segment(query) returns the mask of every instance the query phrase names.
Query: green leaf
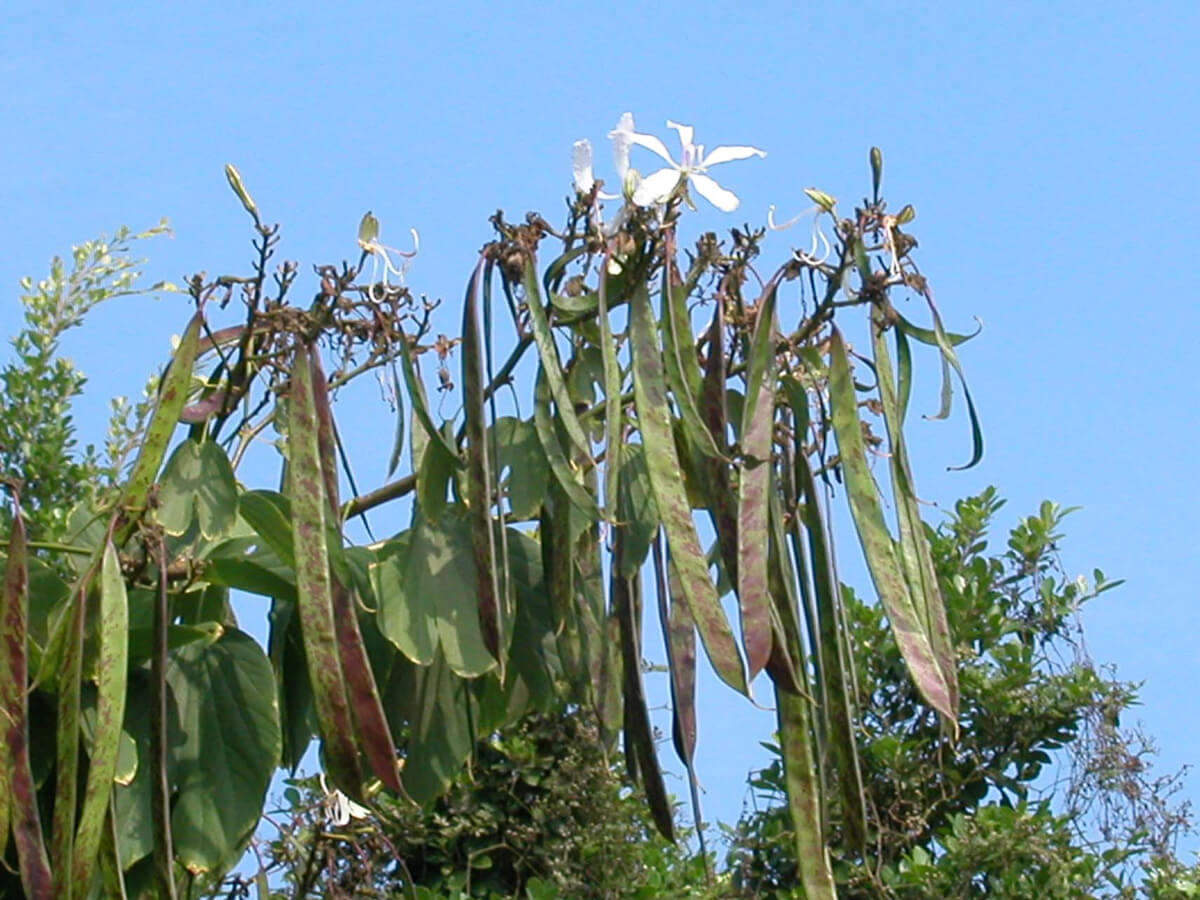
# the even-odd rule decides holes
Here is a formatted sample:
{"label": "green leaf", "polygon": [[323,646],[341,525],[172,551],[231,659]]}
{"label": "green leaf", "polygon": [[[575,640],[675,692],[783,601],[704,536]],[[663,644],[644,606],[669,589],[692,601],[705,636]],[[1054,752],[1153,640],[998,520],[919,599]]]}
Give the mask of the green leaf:
{"label": "green leaf", "polygon": [[380,554],[380,562],[372,570],[379,607],[378,620],[380,631],[409,658],[424,666],[432,660],[431,647],[434,633],[453,672],[464,677],[476,677],[495,667],[496,662],[484,643],[477,610],[477,584],[470,526],[465,508],[457,504],[448,506],[436,522],[419,515],[412,531],[400,537]]}
{"label": "green leaf", "polygon": [[406,702],[410,732],[406,748],[406,762],[403,772],[403,779],[408,794],[419,803],[426,804],[442,794],[469,755],[475,739],[471,725],[473,699],[469,690],[469,683],[453,674],[443,654],[438,653],[429,667],[404,666],[400,671],[401,684],[398,689]]}
{"label": "green leaf", "polygon": [[829,386],[833,424],[849,495],[851,511],[876,590],[886,610],[900,649],[917,686],[926,701],[950,720],[955,717],[951,688],[946,682],[909,590],[882,513],[876,484],[867,463],[865,446],[858,414],[858,405],[844,342],[840,332],[834,328],[830,341],[830,375]]}
{"label": "green leaf", "polygon": [[715,670],[726,683],[745,694],[748,690],[742,659],[709,574],[705,554],[700,544],[685,489],[680,480],[681,465],[675,446],[663,372],[649,296],[642,284],[636,290],[631,302],[630,319],[636,406],[653,494],[679,573],[682,590]]}
{"label": "green leaf", "polygon": [[437,594],[415,590],[406,590],[405,584],[411,566],[410,561],[411,532],[405,532],[379,549],[376,562],[370,568],[375,595],[378,601],[377,620],[380,631],[391,642],[411,661],[420,665],[427,665],[432,662],[437,646]]}
{"label": "green leaf", "polygon": [[281,743],[275,679],[269,662],[256,641],[239,631],[229,630],[213,644],[193,643],[171,652],[166,675],[179,715],[180,741],[170,747],[176,793],[171,819],[177,858],[190,873],[221,871],[235,863],[261,817],[266,791],[280,758]]}
{"label": "green leaf", "polygon": [[497,469],[501,472],[508,469],[508,475],[502,483],[509,501],[511,519],[528,520],[536,517],[546,495],[550,472],[534,423],[507,416],[496,420],[492,427],[498,450]]}
{"label": "green leaf", "polygon": [[453,457],[446,451],[443,441],[430,441],[424,447],[420,466],[417,472],[417,495],[421,511],[434,520],[440,516],[447,503],[447,491],[458,461],[457,457]]}
{"label": "green leaf", "polygon": [[27,898],[50,898],[52,878],[44,842],[36,788],[30,762],[29,744],[27,638],[28,614],[28,581],[26,528],[19,507],[15,503],[5,571],[2,615],[0,621],[3,632],[0,642],[0,706],[4,714],[0,723],[7,760],[6,788],[12,793],[11,827],[18,854],[21,882]]}
{"label": "green leaf", "polygon": [[190,527],[194,516],[198,516],[201,535],[210,540],[229,534],[236,522],[238,507],[237,487],[233,471],[226,455],[216,443],[208,440],[202,444],[189,438],[178,446],[168,461],[160,481],[159,500],[156,514],[167,533],[176,536],[185,534]]}
{"label": "green leaf", "polygon": [[284,565],[294,570],[296,558],[292,528],[292,509],[290,499],[272,491],[256,490],[243,493],[239,499],[239,513]]}

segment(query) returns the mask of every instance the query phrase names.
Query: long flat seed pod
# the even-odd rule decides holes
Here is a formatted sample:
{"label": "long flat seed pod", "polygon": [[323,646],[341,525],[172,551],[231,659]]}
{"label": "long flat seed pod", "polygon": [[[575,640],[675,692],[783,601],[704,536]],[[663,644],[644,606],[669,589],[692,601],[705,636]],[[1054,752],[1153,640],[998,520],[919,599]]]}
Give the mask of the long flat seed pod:
{"label": "long flat seed pod", "polygon": [[681,466],[671,429],[671,418],[650,300],[643,283],[636,288],[631,303],[630,322],[635,388],[635,401],[652,490],[680,578],[682,593],[696,622],[707,653],[719,677],[736,690],[748,694],[748,686],[740,653],[708,572],[707,559],[699,541],[684,485],[680,477]]}
{"label": "long flat seed pod", "polygon": [[118,752],[124,719],[127,682],[128,638],[128,600],[119,561],[114,546],[109,541],[105,548],[101,571],[99,598],[99,657],[97,667],[97,698],[95,724],[83,803],[75,839],[72,879],[74,896],[86,897],[91,886],[94,867],[100,847],[117,765]]}
{"label": "long flat seed pod", "polygon": [[66,625],[64,649],[58,681],[55,786],[50,854],[55,898],[71,899],[70,877],[73,866],[78,790],[82,671],[87,600],[93,569],[80,581],[81,587],[73,593],[70,607],[65,617]]}
{"label": "long flat seed pod", "polygon": [[746,651],[749,679],[753,679],[766,664],[771,652],[772,638],[770,615],[771,602],[767,580],[768,493],[770,489],[771,461],[775,404],[774,331],[776,287],[770,282],[758,307],[757,320],[750,347],[741,441],[743,461],[739,484],[737,541],[738,551],[737,583],[743,640]]}
{"label": "long flat seed pod", "polygon": [[468,285],[464,303],[462,329],[462,368],[467,440],[467,497],[472,535],[472,544],[478,584],[478,605],[480,625],[485,646],[498,662],[500,679],[504,680],[507,642],[503,634],[501,583],[491,510],[494,485],[485,409],[482,340],[479,324],[478,282],[482,271],[482,259],[475,269]]}
{"label": "long flat seed pod", "polygon": [[727,406],[724,297],[717,298],[709,331],[708,355],[705,363],[699,409],[722,457],[706,457],[703,462],[705,475],[702,486],[705,492],[710,517],[717,535],[723,561],[731,583],[737,584],[737,510],[728,461],[723,458],[727,444],[728,410]]}
{"label": "long flat seed pod", "polygon": [[[658,763],[650,720],[642,683],[640,643],[641,623],[637,610],[639,604],[631,592],[631,580],[621,576],[614,567],[611,574],[610,590],[614,613],[619,620],[623,663],[625,717],[627,748],[632,751],[652,815],[659,830],[668,840],[674,841],[674,817]],[[617,528],[615,540],[621,541],[621,529]]]}
{"label": "long flat seed pod", "polygon": [[558,410],[558,416],[571,443],[581,452],[590,456],[590,443],[575,413],[569,395],[557,349],[539,290],[535,260],[531,254],[524,267],[523,284],[530,323],[548,387]]}
{"label": "long flat seed pod", "polygon": [[670,677],[673,745],[687,772],[692,813],[702,857],[708,858],[699,795],[699,785],[694,766],[694,756],[697,738],[695,626],[685,604],[679,598],[680,590],[677,573],[664,557],[661,541],[656,538],[653,545],[657,597]]}
{"label": "long flat seed pod", "polygon": [[[174,354],[162,383],[155,410],[148,426],[136,460],[122,495],[121,505],[136,514],[145,508],[151,487],[163,463],[173,433],[188,396],[203,322],[203,313],[198,310],[191,319]],[[135,522],[129,518],[117,533],[114,543],[119,547],[123,545],[133,530]]]}
{"label": "long flat seed pod", "polygon": [[306,658],[327,761],[338,786],[352,795],[362,797],[362,776],[354,743],[354,730],[338,647],[335,624],[326,525],[327,515],[318,443],[318,429],[308,348],[298,341],[293,361],[289,417],[289,487],[293,518],[298,606]]}
{"label": "long flat seed pod", "polygon": [[930,705],[951,720],[955,718],[951,689],[945,678],[916,608],[884,519],[875,482],[867,463],[865,445],[858,413],[858,404],[844,341],[839,330],[834,329],[830,339],[830,371],[829,386],[833,424],[846,481],[852,515],[876,590],[885,608],[899,647],[918,689]]}
{"label": "long flat seed pod", "polygon": [[[880,322],[872,321],[873,346],[880,398],[889,440],[889,461],[898,522],[899,554],[910,589],[929,636],[936,657],[949,690],[952,709],[957,713],[958,701],[956,650],[950,634],[946,609],[921,517],[903,433],[903,415],[885,335]],[[907,390],[907,374],[902,367],[900,372],[902,393]],[[897,331],[898,340],[904,337]]]}
{"label": "long flat seed pod", "polygon": [[603,261],[601,278],[598,290],[598,308],[597,321],[599,328],[604,379],[605,407],[605,463],[604,486],[604,512],[610,522],[618,521],[617,509],[619,476],[622,455],[620,451],[623,422],[623,409],[620,401],[622,380],[615,342],[608,313],[607,292],[607,269],[610,256],[606,254]]}
{"label": "long flat seed pod", "polygon": [[[403,793],[398,764],[398,756],[360,631],[356,605],[349,578],[333,566],[330,576],[330,589],[337,644],[345,685],[359,740],[371,769],[384,785],[396,792]],[[335,449],[336,438],[328,388],[318,354],[309,353],[311,380],[318,431],[318,445],[323,484],[326,490],[325,508],[330,524],[337,522],[340,514]],[[331,554],[340,552],[341,547],[329,547]],[[335,525],[331,538],[339,533]]]}
{"label": "long flat seed pod", "polygon": [[18,504],[14,503],[13,522],[9,540],[0,626],[3,630],[0,652],[0,704],[4,714],[0,726],[3,731],[9,789],[12,794],[12,831],[17,849],[21,880],[25,896],[31,900],[50,900],[53,896],[51,885],[52,879],[44,841],[29,753],[27,632],[28,628],[28,554],[25,524]]}
{"label": "long flat seed pod", "polygon": [[[840,629],[840,591],[825,543],[823,525],[815,497],[809,497],[803,507],[804,522],[810,536],[808,561],[812,579],[816,611],[816,645],[822,704],[822,732],[826,758],[834,762],[848,842],[853,846],[860,846],[863,839],[866,816],[861,769],[857,751],[849,659],[844,635]],[[771,498],[772,542],[786,562],[788,544],[781,506],[777,498]],[[798,558],[806,551],[800,539],[800,523],[794,519],[791,523],[791,545]],[[811,472],[806,487],[812,488]]]}
{"label": "long flat seed pod", "polygon": [[789,810],[792,818],[795,848],[800,883],[808,900],[836,900],[837,896],[826,842],[821,829],[821,796],[820,785],[815,773],[809,717],[809,699],[777,688],[776,693],[777,717]]}
{"label": "long flat seed pod", "polygon": [[534,400],[534,422],[536,431],[552,475],[571,502],[591,520],[599,519],[602,515],[592,496],[577,479],[557,436],[552,412],[550,407],[551,391],[547,370],[541,366],[535,383]]}
{"label": "long flat seed pod", "polygon": [[403,345],[398,355],[400,360],[402,375],[410,397],[414,416],[421,425],[429,440],[440,443],[457,468],[462,468],[464,464],[458,455],[457,449],[436,426],[429,411],[428,402],[424,388],[417,374],[413,358],[413,351],[398,319],[395,324]]}
{"label": "long flat seed pod", "polygon": [[722,452],[700,413],[696,398],[700,395],[702,380],[695,357],[695,343],[687,308],[687,294],[682,286],[672,286],[670,274],[672,267],[668,264],[663,269],[661,292],[661,314],[663,337],[663,355],[665,374],[681,418],[685,434],[693,445],[705,457],[722,457]]}
{"label": "long flat seed pod", "polygon": [[951,468],[957,470],[968,469],[977,464],[982,458],[984,447],[982,429],[974,402],[960,362],[954,349],[956,345],[970,339],[973,335],[952,334],[946,331],[936,306],[931,298],[927,296],[935,327],[931,330],[920,328],[899,315],[897,325],[908,336],[938,348],[942,356],[943,365],[942,396],[941,408],[934,418],[944,418],[948,416],[950,403],[950,389],[949,369],[953,368],[962,386],[972,433],[972,456],[966,465]]}

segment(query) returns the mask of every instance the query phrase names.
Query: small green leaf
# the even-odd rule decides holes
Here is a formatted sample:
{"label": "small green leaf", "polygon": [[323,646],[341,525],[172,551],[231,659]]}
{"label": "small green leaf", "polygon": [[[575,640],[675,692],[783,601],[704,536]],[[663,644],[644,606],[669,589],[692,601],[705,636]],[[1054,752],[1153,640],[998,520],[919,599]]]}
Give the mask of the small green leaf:
{"label": "small green leaf", "polygon": [[194,517],[198,517],[201,534],[211,540],[227,535],[236,523],[238,504],[236,480],[231,465],[223,450],[211,440],[201,443],[190,438],[179,445],[169,459],[160,480],[159,499],[156,516],[169,535],[184,535],[191,526]]}

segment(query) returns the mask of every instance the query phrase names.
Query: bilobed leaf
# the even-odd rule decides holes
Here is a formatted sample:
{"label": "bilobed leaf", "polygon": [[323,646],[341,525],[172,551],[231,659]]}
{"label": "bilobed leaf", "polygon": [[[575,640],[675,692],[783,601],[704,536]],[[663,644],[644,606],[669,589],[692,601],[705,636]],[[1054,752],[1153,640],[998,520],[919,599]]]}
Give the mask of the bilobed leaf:
{"label": "bilobed leaf", "polygon": [[18,854],[21,881],[25,895],[32,900],[50,900],[52,878],[43,837],[36,787],[31,768],[29,748],[27,639],[28,633],[28,554],[25,523],[18,504],[14,505],[5,572],[2,615],[0,621],[3,632],[0,644],[0,702],[4,714],[0,721],[0,731],[7,760],[7,787],[12,793],[11,827]]}
{"label": "bilobed leaf", "polygon": [[202,444],[191,438],[178,445],[168,461],[161,478],[156,515],[168,534],[182,536],[191,526],[194,516],[198,516],[201,534],[207,539],[216,539],[228,533],[236,522],[238,503],[236,483],[232,468],[224,452],[215,442],[207,441]]}
{"label": "bilobed leaf", "polygon": [[741,443],[743,460],[739,484],[737,536],[738,546],[737,583],[743,640],[746,650],[748,676],[751,681],[766,664],[771,652],[772,636],[770,613],[771,602],[767,581],[768,511],[775,404],[774,383],[775,282],[768,285],[758,306],[757,321],[750,347]]}
{"label": "bilobed leaf", "polygon": [[535,341],[542,364],[541,370],[557,410],[558,417],[571,443],[582,453],[590,456],[590,443],[576,415],[568,393],[558,352],[542,302],[538,285],[535,259],[531,256],[525,263],[523,281],[526,305]]}
{"label": "bilobed leaf", "polygon": [[478,319],[478,297],[477,284],[482,268],[478,264],[467,287],[463,316],[462,367],[467,440],[467,469],[468,481],[467,500],[477,581],[478,613],[484,644],[498,663],[500,680],[504,680],[507,641],[503,631],[501,562],[497,556],[491,509],[494,490],[493,473],[485,411],[482,341]]}
{"label": "bilobed leaf", "polygon": [[115,777],[124,719],[127,681],[128,626],[128,601],[116,549],[109,542],[105,548],[100,577],[98,631],[100,647],[96,671],[97,699],[86,786],[75,839],[72,879],[74,896],[85,897],[89,891]]}
{"label": "bilobed leaf", "polygon": [[308,346],[297,342],[292,369],[292,389],[289,406],[289,478],[299,614],[309,675],[328,764],[338,786],[354,797],[361,797],[362,785],[347,690],[338,651],[334,616],[327,528],[327,507],[318,446],[317,421]]}
{"label": "bilobed leaf", "polygon": [[255,640],[239,631],[230,629],[216,643],[192,643],[171,652],[166,675],[179,715],[180,739],[170,747],[176,796],[170,816],[177,858],[190,873],[219,871],[235,863],[259,820],[269,781],[280,760],[281,742],[275,679],[269,661]]}
{"label": "bilobed leaf", "polygon": [[867,463],[865,446],[858,414],[858,406],[845,345],[840,332],[834,328],[830,341],[830,373],[829,386],[833,424],[846,481],[852,515],[876,590],[885,608],[899,647],[917,686],[926,701],[951,721],[955,716],[951,690],[944,677],[909,590],[882,513],[876,484]]}
{"label": "bilobed leaf", "polygon": [[509,470],[502,484],[509,501],[512,520],[528,520],[534,518],[545,499],[550,475],[548,465],[533,422],[506,416],[497,419],[492,426],[498,456],[496,467],[498,471]]}
{"label": "bilobed leaf", "polygon": [[422,591],[414,584],[406,589],[406,582],[413,564],[410,559],[411,532],[407,532],[380,548],[377,561],[371,565],[371,575],[378,604],[377,619],[380,632],[409,659],[420,666],[432,663],[437,644],[437,596],[428,591]]}
{"label": "bilobed leaf", "polygon": [[406,762],[403,772],[403,781],[409,795],[419,803],[426,804],[442,794],[469,755],[475,739],[471,726],[472,698],[468,689],[469,683],[453,673],[442,654],[438,653],[429,667],[406,667],[404,691],[408,694],[410,732],[406,748]]}
{"label": "bilobed leaf", "polygon": [[728,684],[744,694],[748,689],[741,656],[709,575],[706,557],[699,541],[685,489],[679,478],[681,465],[675,446],[663,372],[649,296],[644,284],[637,288],[631,301],[630,324],[636,406],[653,494],[679,574],[682,591],[716,672]]}
{"label": "bilobed leaf", "polygon": [[[188,395],[203,321],[203,314],[198,310],[192,317],[174,354],[161,386],[156,407],[148,426],[130,476],[122,493],[121,506],[137,513],[145,509],[151,487],[161,467],[171,438]],[[132,533],[135,522],[128,520],[118,533],[113,542],[121,547]]]}

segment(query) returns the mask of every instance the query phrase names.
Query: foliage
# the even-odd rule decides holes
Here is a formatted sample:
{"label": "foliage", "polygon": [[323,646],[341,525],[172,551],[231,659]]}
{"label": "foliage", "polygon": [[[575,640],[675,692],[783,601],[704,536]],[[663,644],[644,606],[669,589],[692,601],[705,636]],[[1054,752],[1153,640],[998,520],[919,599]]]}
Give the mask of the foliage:
{"label": "foliage", "polygon": [[[165,222],[140,234],[123,227],[112,235],[74,247],[69,262],[57,257],[52,261],[50,275],[35,284],[31,277],[21,280],[24,326],[12,340],[14,358],[0,369],[0,382],[5,400],[0,410],[0,478],[21,480],[27,523],[33,535],[47,541],[60,536],[79,490],[93,488],[102,478],[111,481],[117,477],[121,456],[110,453],[105,463],[90,445],[78,454],[70,403],[83,389],[86,379],[70,359],[58,355],[63,334],[82,324],[89,311],[104,301],[141,292],[136,287],[140,263],[127,255],[132,242],[168,232]],[[129,434],[129,419],[137,412],[122,397],[114,402],[114,442]]]}
{"label": "foliage", "polygon": [[[1006,898],[1177,897],[1197,877],[1175,858],[1175,841],[1192,827],[1188,809],[1171,801],[1179,776],[1151,777],[1144,737],[1120,725],[1120,717],[1137,702],[1135,686],[1111,679],[1087,657],[1078,623],[1079,608],[1116,584],[1097,570],[1092,581],[1066,578],[1056,557],[1062,519],[1068,512],[1049,502],[1011,529],[1005,550],[989,553],[988,530],[1002,503],[992,489],[958,503],[948,521],[929,534],[959,659],[962,732],[955,741],[927,711],[903,673],[900,655],[878,608],[847,593],[845,606],[854,647],[873,651],[854,655],[861,723],[857,741],[870,817],[866,844],[851,841],[839,810],[831,811],[834,855],[843,897],[912,898],[1002,897]],[[769,803],[739,822],[730,861],[739,889],[748,897],[791,897],[796,860],[786,836],[791,826],[779,801],[783,788],[782,767],[778,759],[751,780],[759,797]]]}
{"label": "foliage", "polygon": [[415,885],[418,897],[636,898],[719,896],[717,886],[708,892],[703,861],[660,837],[641,800],[629,793],[620,769],[610,764],[589,717],[567,712],[554,714],[532,713],[479,744],[472,763],[429,810],[415,810],[380,794],[370,811],[356,810],[339,823],[330,810],[339,800],[321,791],[315,777],[295,782],[285,793],[289,807],[271,815],[281,831],[269,847],[267,873],[279,872],[289,887],[278,896],[299,897],[314,889],[328,897],[392,897]]}
{"label": "foliage", "polygon": [[[315,736],[333,786],[361,804],[383,787],[408,804],[434,804],[485,737],[528,713],[570,703],[592,715],[606,749],[624,735],[627,762],[660,832],[672,838],[675,820],[659,766],[641,679],[644,600],[656,597],[670,666],[676,749],[689,773],[695,745],[696,636],[718,675],[739,693],[764,669],[774,688],[799,882],[811,898],[833,897],[823,783],[849,834],[864,831],[851,660],[830,544],[829,486],[843,479],[854,524],[916,700],[937,712],[911,714],[955,732],[959,706],[956,660],[903,439],[916,341],[935,348],[944,376],[943,417],[964,336],[948,333],[913,257],[912,206],[891,214],[881,196],[882,154],[871,151],[872,196],[846,216],[828,194],[809,189],[815,220],[811,250],[792,250],[766,280],[757,275],[767,229],[748,225],[680,251],[680,222],[694,192],[729,211],[738,200],[704,173],[712,164],[763,155],[754,147],[701,148],[681,125],[682,160],[642,180],[627,163],[631,145],[668,152],[625,117],[614,133],[625,200],[606,222],[588,154],[577,146],[575,195],[561,229],[534,215],[512,224],[501,215],[468,280],[457,339],[434,331],[435,304],[401,284],[406,254],[380,244],[380,223],[368,212],[359,227],[355,262],[319,265],[312,301],[293,304],[299,264],[271,265],[280,241],[232,165],[225,174],[253,224],[256,260],[249,275],[192,276],[185,288],[196,308],[160,381],[129,467],[114,465],[110,491],[68,499],[54,469],[69,451],[69,423],[37,467],[15,472],[3,602],[0,680],[12,802],[0,810],[16,838],[9,860],[30,896],[194,895],[217,885],[248,843],[276,766],[295,767]],[[400,420],[390,469],[408,470],[372,491],[359,491],[333,407],[337,388],[371,372],[390,377]],[[399,500],[412,518],[399,534],[349,544],[344,523]],[[238,483],[239,466],[269,428],[281,458],[277,490]],[[231,589],[269,598],[271,635],[263,648],[241,631],[230,604]],[[885,445],[896,524],[887,523],[868,454]],[[63,540],[26,544],[22,496],[34,518],[44,506]],[[422,381],[421,365],[436,369],[439,393],[462,401],[446,421]],[[893,294],[925,301],[930,329],[912,322],[893,302]],[[64,369],[65,392],[42,391],[57,422],[78,382]],[[523,378],[533,403],[505,403],[497,395]],[[720,600],[726,584],[736,594],[741,643]],[[701,545],[700,511],[718,537],[711,553]],[[983,448],[967,391],[974,464]],[[853,315],[868,338],[856,348],[846,336]],[[862,409],[882,413],[886,437],[876,435]],[[50,331],[30,344],[33,360],[55,341]],[[709,321],[698,338],[692,313]]]}

